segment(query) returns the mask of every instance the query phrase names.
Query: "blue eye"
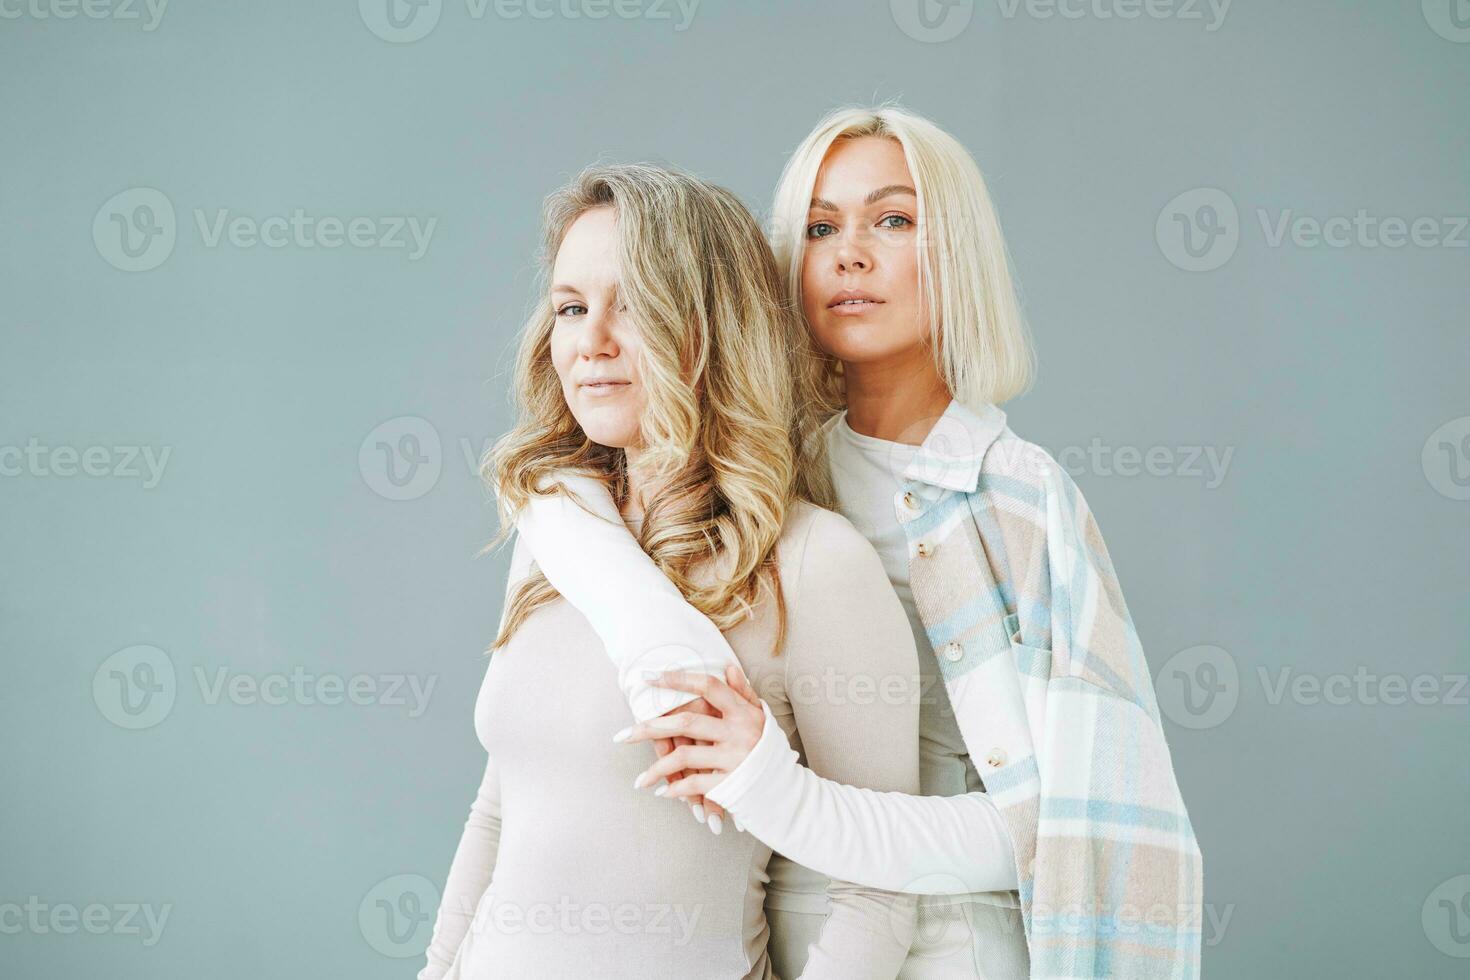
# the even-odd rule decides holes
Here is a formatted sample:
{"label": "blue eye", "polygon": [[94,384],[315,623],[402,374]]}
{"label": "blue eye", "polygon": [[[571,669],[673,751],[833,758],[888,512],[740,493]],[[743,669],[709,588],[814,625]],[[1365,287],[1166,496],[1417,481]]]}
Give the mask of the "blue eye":
{"label": "blue eye", "polygon": [[[808,239],[827,237],[831,234],[835,233],[836,229],[833,225],[827,222],[817,222],[807,227],[807,235]],[[819,229],[827,229],[824,231],[819,231]]]}
{"label": "blue eye", "polygon": [[[586,307],[578,303],[569,303],[557,309],[556,314],[558,316],[583,315],[587,312]],[[573,310],[580,311],[579,315],[572,313]]]}
{"label": "blue eye", "polygon": [[[878,226],[891,229],[897,229],[914,224],[908,217],[900,214],[890,214],[885,216],[879,220]],[[900,222],[897,224],[892,224],[889,222]]]}

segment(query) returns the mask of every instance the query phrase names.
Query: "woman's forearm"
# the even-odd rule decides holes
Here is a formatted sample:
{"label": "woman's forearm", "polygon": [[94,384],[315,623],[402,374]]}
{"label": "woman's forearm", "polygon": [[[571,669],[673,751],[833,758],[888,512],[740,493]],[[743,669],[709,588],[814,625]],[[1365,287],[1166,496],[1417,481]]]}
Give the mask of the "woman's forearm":
{"label": "woman's forearm", "polygon": [[631,536],[605,486],[589,477],[559,472],[555,478],[587,504],[592,514],[564,495],[534,496],[517,514],[516,527],[548,581],[587,618],[600,637],[618,670],[620,685],[638,721],[657,717],[691,700],[695,695],[649,685],[649,678],[664,670],[682,670],[722,676],[726,665],[738,662],[726,638],[709,619],[693,608]]}
{"label": "woman's forearm", "polygon": [[[726,808],[756,837],[779,852],[828,876],[871,887],[917,894],[949,894],[1016,889],[1018,877],[1012,843],[1004,818],[984,793],[952,797],[927,797],[855,787],[821,777],[802,765],[765,705],[766,724],[756,749],[706,797]],[[603,639],[639,721],[654,717],[690,699],[694,695],[648,685],[642,669],[697,669],[716,674],[735,657],[723,635],[682,597],[629,533],[605,487],[590,478],[561,474],[556,477],[597,512],[591,514],[563,495],[533,498],[519,513],[516,526],[548,580],[585,615]],[[659,635],[683,641],[658,643]]]}
{"label": "woman's forearm", "polygon": [[849,786],[822,777],[801,765],[769,708],[765,708],[766,722],[759,742],[749,756],[706,796],[739,819],[746,830],[783,855],[822,874],[874,888],[918,894],[954,894],[1017,889],[1018,877],[1014,848],[1004,817],[984,792],[947,797],[914,795]]}
{"label": "woman's forearm", "polygon": [[501,823],[501,814],[497,772],[492,759],[487,761],[487,766],[450,867],[429,945],[426,951],[426,964],[417,975],[416,980],[439,980],[450,968],[460,945],[470,928],[478,905],[492,878],[497,857]]}

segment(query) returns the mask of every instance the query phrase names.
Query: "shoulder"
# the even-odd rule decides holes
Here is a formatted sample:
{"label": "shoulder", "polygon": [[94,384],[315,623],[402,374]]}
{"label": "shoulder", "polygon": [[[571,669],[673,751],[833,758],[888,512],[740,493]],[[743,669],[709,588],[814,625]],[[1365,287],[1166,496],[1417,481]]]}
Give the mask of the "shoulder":
{"label": "shoulder", "polygon": [[531,574],[531,569],[534,562],[530,548],[526,543],[522,535],[518,531],[514,536],[507,582],[507,591],[518,582]]}
{"label": "shoulder", "polygon": [[1035,523],[1063,531],[1088,525],[1095,520],[1081,489],[1071,475],[1051,453],[1041,446],[1017,436],[1007,427],[988,449],[983,459],[976,493],[983,505],[1029,518]]}
{"label": "shoulder", "polygon": [[814,552],[823,553],[835,551],[876,554],[872,546],[859,530],[841,514],[800,499],[789,511],[781,539],[781,546],[787,548],[792,555],[799,560]]}
{"label": "shoulder", "polygon": [[1007,485],[1015,492],[1045,493],[1055,483],[1057,474],[1064,472],[1052,454],[1042,446],[1018,436],[1007,426],[987,449],[982,460],[980,470],[982,489],[989,484]]}
{"label": "shoulder", "polygon": [[844,516],[806,501],[798,501],[789,512],[780,543],[782,576],[794,585],[798,594],[804,589],[837,583],[849,584],[867,581],[889,588],[880,558],[869,540]]}
{"label": "shoulder", "polygon": [[[793,510],[791,531],[795,546],[782,566],[782,583],[789,627],[782,671],[788,682],[802,676],[824,676],[829,668],[916,680],[918,676],[917,648],[907,615],[874,545],[843,515],[808,504]],[[911,703],[916,722],[918,702],[916,689]]]}

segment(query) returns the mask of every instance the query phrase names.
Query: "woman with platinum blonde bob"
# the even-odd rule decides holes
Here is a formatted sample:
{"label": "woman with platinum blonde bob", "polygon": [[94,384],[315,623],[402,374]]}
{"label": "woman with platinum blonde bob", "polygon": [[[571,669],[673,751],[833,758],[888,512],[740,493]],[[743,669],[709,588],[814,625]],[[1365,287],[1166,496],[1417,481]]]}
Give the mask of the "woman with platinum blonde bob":
{"label": "woman with platinum blonde bob", "polygon": [[[916,675],[918,658],[903,611],[871,546],[847,520],[826,508],[833,496],[817,432],[815,357],[792,356],[811,344],[782,293],[780,272],[756,221],[732,193],[657,166],[592,168],[547,200],[547,285],[522,332],[514,383],[519,422],[493,449],[483,471],[508,511],[524,507],[552,473],[574,474],[605,505],[604,553],[616,554],[619,539],[646,564],[583,569],[596,589],[635,589],[641,602],[673,622],[689,607],[693,628],[667,634],[671,643],[707,646],[716,641],[763,690],[787,740],[825,777],[882,791],[919,792],[917,682],[901,693],[912,705],[850,708],[794,697],[793,688],[840,667],[881,675]],[[781,857],[750,833],[716,835],[640,787],[654,752],[615,745],[607,735],[627,722],[626,691],[603,646],[620,654],[616,608],[566,603],[517,538],[500,625],[475,709],[475,730],[489,757],[450,870],[420,980],[514,978],[775,978],[763,900],[789,892],[793,902],[819,896],[830,908],[799,975],[816,980],[895,977],[914,939],[916,897],[830,879]],[[635,718],[652,720],[685,699],[653,691],[635,696]]]}
{"label": "woman with platinum blonde bob", "polygon": [[[644,773],[645,786],[721,812],[788,859],[840,880],[919,896],[917,933],[902,978],[1198,978],[1203,894],[1202,857],[1173,772],[1148,665],[1096,522],[1076,484],[1045,450],[1014,435],[998,405],[1029,386],[1032,358],[999,225],[979,168],[958,141],[925,119],[897,107],[840,109],[820,122],[789,159],[775,197],[775,251],[791,297],[822,357],[823,440],[840,511],[870,540],[904,609],[922,668],[919,792],[854,787],[802,765],[802,748],[788,743],[763,679],[743,671],[719,636],[695,632],[705,618],[695,605],[656,606],[634,585],[659,568],[630,539],[570,502],[569,493],[596,512],[613,507],[601,488],[571,472],[558,475],[563,493],[532,497],[517,518],[520,535],[562,595],[575,606],[607,610],[598,626],[635,710],[636,724],[616,734],[619,742],[655,741],[660,759]],[[777,967],[798,970],[823,933],[821,913],[793,908],[771,912]],[[891,698],[858,697],[861,669],[851,666],[818,696],[847,711],[876,700],[884,711],[906,711]],[[637,709],[656,692],[688,699],[656,719]],[[849,597],[833,592],[800,600],[846,604]]]}

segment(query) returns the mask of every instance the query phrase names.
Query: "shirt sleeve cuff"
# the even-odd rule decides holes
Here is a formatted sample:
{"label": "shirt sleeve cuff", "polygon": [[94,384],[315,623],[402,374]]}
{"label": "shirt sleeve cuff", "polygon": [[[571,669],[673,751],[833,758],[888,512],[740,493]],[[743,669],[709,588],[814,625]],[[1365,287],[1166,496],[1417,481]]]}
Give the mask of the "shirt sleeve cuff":
{"label": "shirt sleeve cuff", "polygon": [[715,787],[704,795],[731,813],[744,818],[741,803],[756,804],[755,789],[770,790],[769,777],[780,772],[783,766],[799,765],[797,753],[791,748],[786,736],[763,699],[761,705],[764,716],[764,723],[760,738],[749,754]]}
{"label": "shirt sleeve cuff", "polygon": [[687,692],[666,688],[645,685],[630,685],[625,692],[635,721],[644,722],[661,716],[695,699],[697,695]]}

